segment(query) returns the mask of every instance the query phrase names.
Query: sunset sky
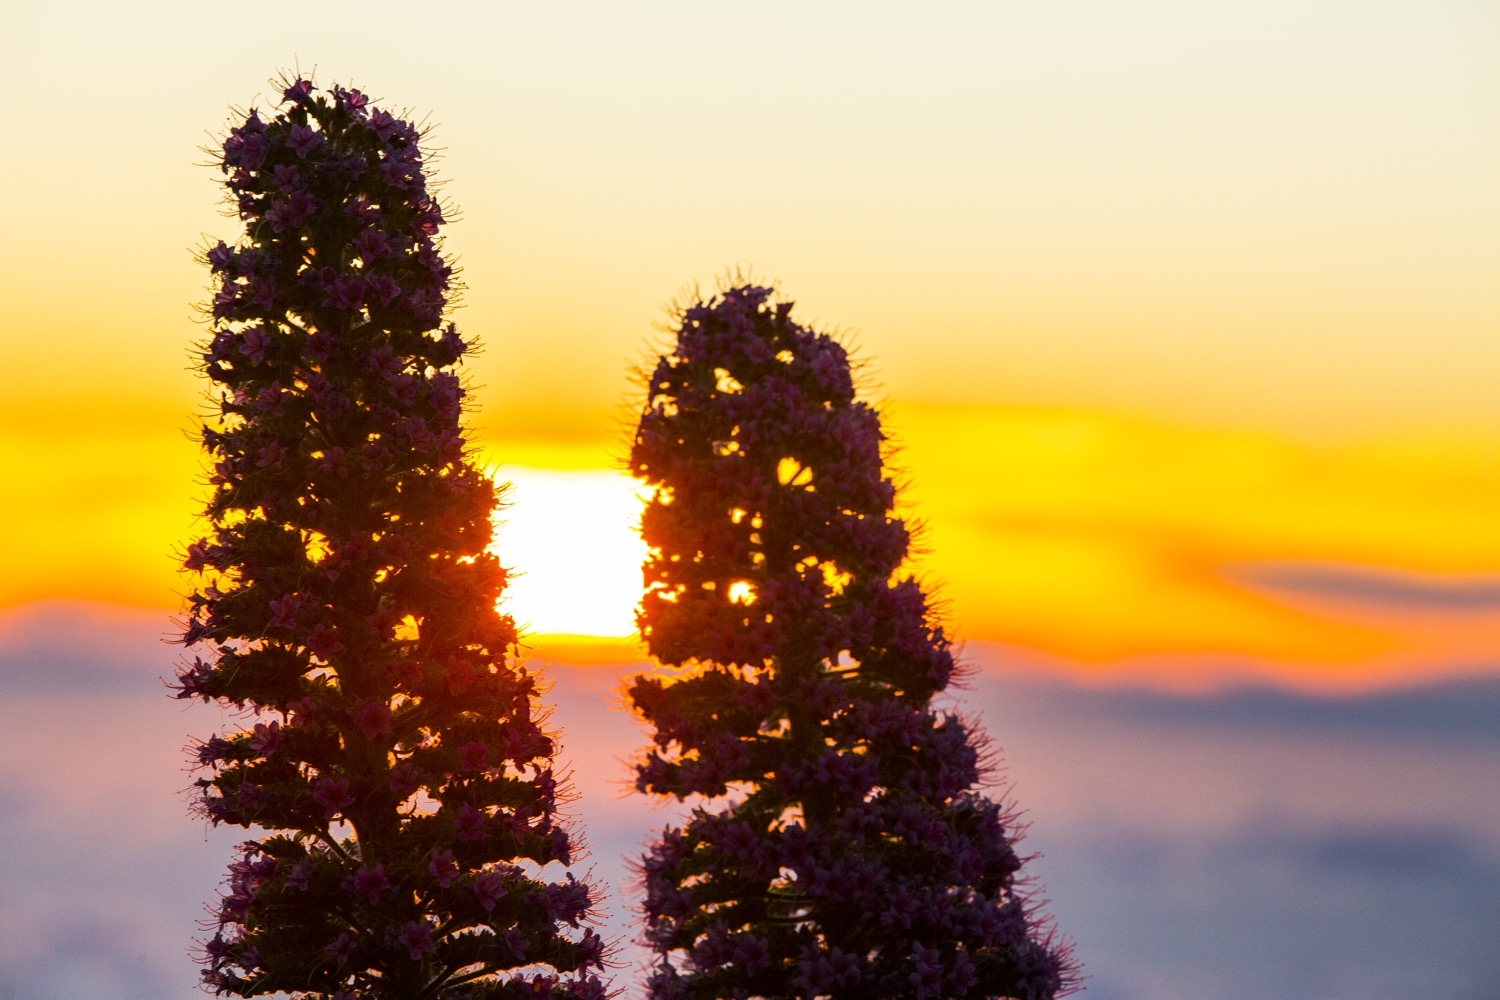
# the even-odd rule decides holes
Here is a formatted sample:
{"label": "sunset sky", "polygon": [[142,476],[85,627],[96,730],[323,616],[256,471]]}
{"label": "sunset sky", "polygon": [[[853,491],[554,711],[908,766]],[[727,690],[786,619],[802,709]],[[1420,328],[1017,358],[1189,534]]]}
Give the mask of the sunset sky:
{"label": "sunset sky", "polygon": [[1022,809],[1031,870],[1086,967],[1088,1000],[1470,1000],[1500,996],[1500,801],[1500,19],[1494,0],[865,0],[363,3],[78,2],[0,4],[0,90],[7,98],[0,196],[0,1000],[149,1000],[200,995],[190,944],[241,831],[186,818],[184,742],[246,721],[224,705],[183,706],[160,687],[181,650],[162,643],[191,583],[177,568],[207,496],[194,431],[207,383],[193,371],[210,274],[194,253],[239,233],[212,160],[233,108],[274,106],[282,71],[356,87],[426,123],[452,221],[443,232],[466,287],[452,319],[485,349],[469,366],[471,443],[511,493],[496,551],[517,573],[504,606],[526,625],[597,880],[627,987],[642,970],[629,867],[676,809],[627,792],[630,757],[648,738],[620,704],[623,679],[650,666],[630,637],[640,578],[639,487],[620,472],[641,398],[634,372],[666,345],[667,307],[738,272],[777,284],[801,321],[845,336],[891,439],[902,514],[920,525],[914,570],[939,601],[969,669],[941,703],[994,740],[994,790]]}
{"label": "sunset sky", "polygon": [[468,287],[456,321],[487,348],[472,366],[474,441],[515,490],[500,555],[522,573],[510,607],[536,634],[628,635],[637,581],[633,486],[618,473],[638,393],[629,371],[661,346],[665,304],[738,268],[779,284],[803,320],[848,334],[896,442],[906,512],[927,526],[918,570],[945,598],[955,633],[1079,677],[1203,689],[1245,677],[1334,690],[1496,671],[1500,649],[1500,99],[1500,8],[1474,1],[1143,3],[763,4],[448,4],[439,17],[404,6],[267,3],[252,10],[196,3],[25,5],[0,13],[0,79],[10,100],[0,317],[6,365],[0,370],[1,608],[56,598],[173,609],[185,584],[172,566],[203,498],[191,428],[203,388],[188,358],[209,279],[192,250],[236,231],[205,151],[235,106],[273,103],[272,74],[299,66],[427,118],[456,221],[445,230]]}

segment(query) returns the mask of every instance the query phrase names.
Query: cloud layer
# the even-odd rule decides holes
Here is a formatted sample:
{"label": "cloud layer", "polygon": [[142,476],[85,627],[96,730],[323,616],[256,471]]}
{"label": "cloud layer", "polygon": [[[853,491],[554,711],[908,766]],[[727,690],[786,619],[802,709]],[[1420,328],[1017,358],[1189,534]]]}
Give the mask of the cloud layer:
{"label": "cloud layer", "polygon": [[[1334,699],[1263,687],[1197,697],[1123,688],[1091,688],[1021,670],[996,646],[968,650],[975,672],[952,706],[985,728],[1003,754],[998,779],[1032,824],[1023,843],[1060,930],[1075,939],[1093,1000],[1260,1000],[1275,995],[1321,1000],[1485,1000],[1500,986],[1491,937],[1500,920],[1500,806],[1491,793],[1500,758],[1500,678]],[[185,814],[183,745],[234,720],[209,707],[184,708],[160,690],[174,653],[159,641],[168,626],[157,616],[55,604],[0,615],[0,843],[0,999],[13,1000],[149,1000],[195,996],[191,941],[242,830],[209,831]],[[630,944],[629,860],[679,809],[627,794],[627,760],[645,740],[614,694],[632,667],[578,666],[539,664],[552,683],[548,696],[579,797],[573,808],[586,834],[596,878],[611,884],[606,930],[625,939],[621,961],[637,964],[644,954]],[[638,969],[625,968],[617,981],[630,986]]]}

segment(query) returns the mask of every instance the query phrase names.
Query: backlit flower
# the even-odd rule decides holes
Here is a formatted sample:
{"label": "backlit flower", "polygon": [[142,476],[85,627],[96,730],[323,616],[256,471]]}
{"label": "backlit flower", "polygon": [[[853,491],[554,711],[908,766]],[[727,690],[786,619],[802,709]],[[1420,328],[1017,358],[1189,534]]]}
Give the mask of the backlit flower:
{"label": "backlit flower", "polygon": [[[953,673],[948,640],[919,584],[901,574],[910,534],[896,515],[878,414],[855,397],[847,352],[835,340],[793,323],[789,303],[772,303],[770,289],[742,285],[682,311],[675,345],[651,373],[630,463],[655,492],[641,519],[648,550],[639,625],[652,655],[681,672],[670,679],[639,677],[628,690],[636,710],[655,732],[637,768],[637,788],[662,795],[703,797],[681,830],[668,830],[642,861],[646,934],[659,962],[647,985],[651,1000],[734,994],[821,997],[1022,997],[1051,1000],[1072,988],[1072,967],[1039,918],[1000,919],[1018,893],[1014,832],[999,808],[978,796],[979,761],[967,728],[930,705]],[[1051,979],[1030,974],[1035,954],[1047,955]]]}
{"label": "backlit flower", "polygon": [[[602,999],[602,987],[588,970],[599,963],[601,943],[579,928],[590,896],[549,866],[572,858],[570,834],[555,818],[554,746],[531,722],[533,679],[517,659],[515,623],[495,610],[507,576],[487,552],[497,488],[468,458],[455,365],[465,346],[452,323],[443,322],[453,272],[436,239],[445,214],[430,194],[419,129],[342,87],[325,94],[301,78],[285,83],[279,110],[245,115],[224,140],[220,171],[245,227],[236,242],[217,242],[202,255],[212,275],[211,328],[198,350],[216,405],[202,432],[210,488],[206,535],[186,546],[184,567],[205,576],[189,592],[182,639],[203,651],[177,672],[176,696],[214,698],[254,719],[253,726],[193,743],[195,811],[213,823],[260,827],[263,837],[242,847],[215,912],[222,930],[203,946],[204,984],[222,994],[377,1000],[452,1000],[545,980],[551,996]],[[466,971],[457,983],[436,953],[457,956]]]}

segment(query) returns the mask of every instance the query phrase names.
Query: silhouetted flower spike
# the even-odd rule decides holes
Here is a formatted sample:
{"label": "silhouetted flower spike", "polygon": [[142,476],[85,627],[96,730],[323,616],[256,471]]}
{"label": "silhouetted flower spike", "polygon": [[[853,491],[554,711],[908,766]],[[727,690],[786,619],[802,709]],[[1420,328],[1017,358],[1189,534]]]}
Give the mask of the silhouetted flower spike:
{"label": "silhouetted flower spike", "polygon": [[683,310],[674,345],[653,370],[630,460],[634,473],[655,488],[641,521],[649,552],[638,624],[653,656],[676,671],[667,677],[637,677],[628,689],[635,709],[651,727],[653,744],[637,768],[640,791],[704,800],[680,829],[667,829],[643,859],[645,939],[659,957],[647,987],[654,1000],[742,996],[860,998],[976,997],[1052,1000],[1072,990],[1075,966],[1042,920],[1028,911],[1010,814],[975,790],[981,777],[979,745],[961,722],[930,707],[954,671],[948,639],[917,582],[900,574],[909,542],[884,465],[884,437],[877,412],[856,397],[846,350],[832,338],[801,326],[767,288],[744,285]]}
{"label": "silhouetted flower spike", "polygon": [[602,997],[600,939],[582,928],[596,902],[588,885],[546,873],[575,854],[568,831],[557,823],[552,741],[533,721],[534,680],[517,658],[515,624],[495,611],[506,575],[488,548],[497,489],[467,461],[460,419],[465,390],[451,369],[468,347],[453,325],[441,323],[453,276],[436,240],[443,213],[429,193],[418,130],[342,87],[328,97],[302,78],[287,84],[281,111],[264,119],[252,109],[223,142],[221,166],[246,228],[243,240],[213,245],[204,256],[216,283],[202,365],[218,391],[221,416],[203,429],[214,491],[207,508],[210,534],[187,545],[184,566],[206,579],[190,600],[182,641],[200,651],[178,674],[178,697],[220,700],[251,711],[254,721],[196,745],[198,811],[212,821],[267,831],[239,848],[203,950],[204,984],[217,993],[378,1000],[464,1000],[483,996]]}

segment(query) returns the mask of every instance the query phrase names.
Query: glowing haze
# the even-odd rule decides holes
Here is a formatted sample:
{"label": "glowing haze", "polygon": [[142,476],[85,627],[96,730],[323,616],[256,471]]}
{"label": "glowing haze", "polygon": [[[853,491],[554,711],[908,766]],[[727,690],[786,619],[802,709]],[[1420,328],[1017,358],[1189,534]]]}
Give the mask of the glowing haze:
{"label": "glowing haze", "polygon": [[16,148],[0,161],[0,182],[11,195],[1,250],[0,606],[54,598],[174,607],[173,547],[192,533],[196,460],[189,417],[203,405],[187,351],[209,280],[190,248],[236,232],[202,151],[234,105],[275,99],[267,77],[292,64],[432,115],[444,193],[460,211],[447,236],[469,288],[456,321],[488,346],[472,367],[475,441],[514,489],[498,551],[518,571],[510,609],[537,634],[626,635],[638,580],[634,487],[616,472],[636,402],[626,368],[648,355],[667,299],[738,264],[782,283],[804,319],[850,330],[900,443],[909,512],[928,524],[921,572],[941,584],[960,636],[1007,645],[1017,660],[1102,678],[1131,675],[1187,686],[1252,675],[1325,688],[1495,670],[1500,652],[1500,408],[1500,292],[1500,11],[1474,2],[1095,3],[759,4],[753,10],[685,3],[450,4],[416,31],[408,6],[263,3],[255,13],[190,3],[30,5],[0,15],[0,66]]}

